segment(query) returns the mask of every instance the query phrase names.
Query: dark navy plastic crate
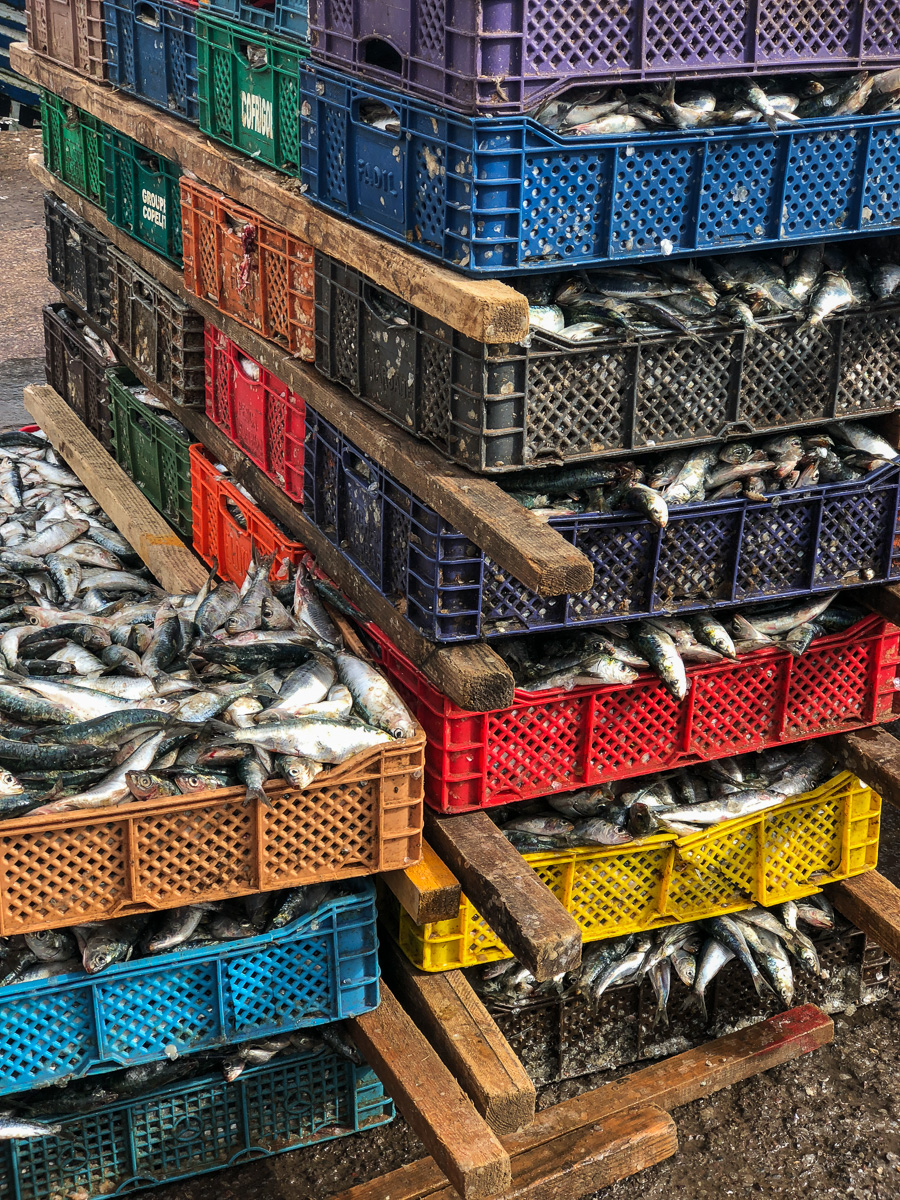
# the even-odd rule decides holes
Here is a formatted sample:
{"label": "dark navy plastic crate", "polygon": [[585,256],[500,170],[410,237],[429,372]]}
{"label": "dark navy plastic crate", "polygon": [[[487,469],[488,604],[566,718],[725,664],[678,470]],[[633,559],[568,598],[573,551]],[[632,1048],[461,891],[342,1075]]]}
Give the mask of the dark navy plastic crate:
{"label": "dark navy plastic crate", "polygon": [[52,193],[44,192],[44,203],[48,273],[50,281],[65,295],[70,297],[105,330],[110,326],[110,296],[109,241]]}
{"label": "dark navy plastic crate", "polygon": [[162,1059],[171,1045],[180,1055],[339,1020],[377,1008],[379,998],[376,922],[372,881],[344,884],[344,894],[280,930],[203,949],[177,951],[118,964],[96,975],[70,974],[32,983],[12,984],[3,989],[3,1023],[0,1032],[0,1095],[87,1074]]}
{"label": "dark navy plastic crate", "polygon": [[194,9],[173,0],[106,0],[104,4],[109,81],[123,90],[146,100],[156,107],[196,123],[198,119],[198,91],[197,58]]}
{"label": "dark navy plastic crate", "polygon": [[0,1142],[0,1192],[5,1200],[96,1200],[180,1180],[347,1135],[390,1122],[395,1110],[371,1068],[359,1067],[327,1050],[279,1057],[266,1066],[246,1069],[234,1083],[225,1083],[221,1072],[212,1071],[185,1082],[159,1087],[133,1098],[84,1114],[59,1116],[62,1130],[58,1136]]}
{"label": "dark navy plastic crate", "polygon": [[249,3],[245,0],[201,0],[200,9],[241,24],[265,30],[278,36],[291,38],[309,47],[308,0],[268,0],[264,3]]}
{"label": "dark navy plastic crate", "polygon": [[[900,229],[900,113],[797,122],[772,133],[766,127],[713,129],[702,133],[671,131],[595,138],[558,135],[526,116],[469,118],[309,62],[301,64],[301,176],[310,197],[326,208],[470,274],[500,275],[528,269],[582,268],[591,265],[878,234]],[[400,134],[380,130],[362,120],[368,102],[386,105],[398,115]]]}
{"label": "dark navy plastic crate", "polygon": [[635,513],[585,514],[550,519],[549,524],[585,553],[595,567],[594,585],[585,593],[542,598],[524,586],[307,406],[306,418],[304,514],[426,637],[439,641],[461,641],[558,628],[588,627],[623,618],[711,609],[757,601],[787,598],[900,578],[900,560],[893,548],[900,498],[900,459],[858,481],[778,493],[762,503],[736,499],[671,508],[667,527],[663,531]]}

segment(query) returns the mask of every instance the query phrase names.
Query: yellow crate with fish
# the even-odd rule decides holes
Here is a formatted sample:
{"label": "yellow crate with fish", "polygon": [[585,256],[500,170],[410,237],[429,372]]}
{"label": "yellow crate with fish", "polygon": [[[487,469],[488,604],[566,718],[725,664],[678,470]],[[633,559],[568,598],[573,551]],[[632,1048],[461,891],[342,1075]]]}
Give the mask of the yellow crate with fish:
{"label": "yellow crate with fish", "polygon": [[[618,845],[524,852],[523,857],[580,924],[586,942],[749,909],[758,903],[766,906],[811,895],[827,883],[858,875],[877,866],[881,797],[846,770],[811,790],[758,812],[725,820],[693,833],[659,832]],[[456,919],[418,926],[396,905],[390,907],[392,931],[412,963],[427,971],[443,971],[511,957],[509,951],[464,895]]]}

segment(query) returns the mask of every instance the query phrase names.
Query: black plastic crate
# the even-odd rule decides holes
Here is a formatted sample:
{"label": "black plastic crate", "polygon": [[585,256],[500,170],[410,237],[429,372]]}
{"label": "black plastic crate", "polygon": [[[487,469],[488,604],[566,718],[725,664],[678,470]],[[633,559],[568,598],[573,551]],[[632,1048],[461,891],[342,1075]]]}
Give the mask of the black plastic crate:
{"label": "black plastic crate", "polygon": [[48,383],[64,399],[94,436],[108,449],[112,448],[106,370],[112,364],[76,326],[79,316],[62,302],[44,306],[42,311],[45,337],[45,370]]}
{"label": "black plastic crate", "polygon": [[105,330],[109,325],[110,287],[108,255],[111,243],[100,233],[76,214],[50,192],[44,194],[44,201],[48,272],[50,281],[73,300]]}

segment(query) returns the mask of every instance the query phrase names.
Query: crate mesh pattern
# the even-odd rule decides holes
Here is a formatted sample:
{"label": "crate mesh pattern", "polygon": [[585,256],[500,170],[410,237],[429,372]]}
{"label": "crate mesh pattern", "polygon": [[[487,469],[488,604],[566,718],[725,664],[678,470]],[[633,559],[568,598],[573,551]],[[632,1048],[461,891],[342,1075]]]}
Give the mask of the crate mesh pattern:
{"label": "crate mesh pattern", "polygon": [[157,108],[196,123],[199,115],[197,55],[194,12],[188,5],[170,0],[104,0],[108,62],[110,82],[121,89],[146,100]]}
{"label": "crate mesh pattern", "polygon": [[29,46],[42,56],[97,80],[106,79],[106,57],[104,37],[103,0],[30,0],[25,6],[27,38]]}
{"label": "crate mesh pattern", "polygon": [[[66,402],[93,435],[109,450],[112,446],[106,374],[109,364],[88,339],[81,335],[61,316],[66,309],[65,304],[50,304],[42,310],[45,340],[45,367],[47,382]],[[77,319],[77,314],[68,309],[73,319]]]}
{"label": "crate mesh pattern", "polygon": [[57,288],[76,303],[104,330],[109,328],[110,286],[108,254],[110,243],[106,238],[76,214],[50,192],[44,194],[44,205],[48,272],[49,279]]}

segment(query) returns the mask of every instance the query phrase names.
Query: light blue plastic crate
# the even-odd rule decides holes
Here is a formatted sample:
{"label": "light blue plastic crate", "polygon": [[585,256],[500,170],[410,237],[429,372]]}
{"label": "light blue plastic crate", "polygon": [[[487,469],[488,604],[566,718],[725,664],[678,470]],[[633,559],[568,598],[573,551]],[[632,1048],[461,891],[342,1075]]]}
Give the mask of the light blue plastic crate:
{"label": "light blue plastic crate", "polygon": [[330,1022],[369,1011],[379,1003],[376,921],[372,881],[343,885],[351,893],[327,902],[284,929],[214,947],[159,955],[116,965],[96,975],[73,974],[42,981],[4,987],[0,993],[3,1017],[0,1029],[0,1094],[8,1094],[70,1078],[160,1059],[171,1045],[183,1054]]}

